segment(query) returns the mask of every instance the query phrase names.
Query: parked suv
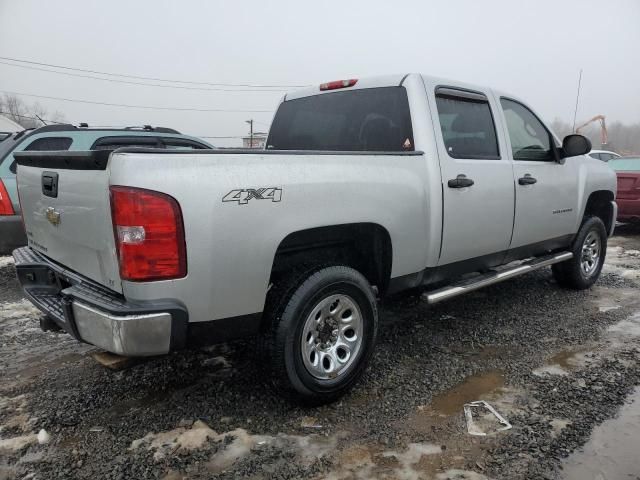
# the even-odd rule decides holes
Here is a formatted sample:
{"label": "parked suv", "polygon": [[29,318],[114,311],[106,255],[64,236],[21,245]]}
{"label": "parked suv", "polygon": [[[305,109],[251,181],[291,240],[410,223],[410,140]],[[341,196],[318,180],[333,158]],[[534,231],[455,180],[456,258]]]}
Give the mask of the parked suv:
{"label": "parked suv", "polygon": [[588,155],[592,157],[593,158],[607,162],[612,159],[619,158],[620,158],[620,155],[614,152],[605,150],[591,150]]}
{"label": "parked suv", "polygon": [[199,139],[183,135],[171,128],[145,126],[114,129],[106,129],[90,128],[83,124],[79,127],[68,124],[50,125],[35,129],[25,130],[14,134],[0,143],[0,254],[10,254],[12,250],[27,243],[21,219],[16,182],[16,168],[14,153],[22,151],[63,151],[112,150],[122,147],[132,147],[136,146],[153,148],[198,150],[213,148],[210,144]]}

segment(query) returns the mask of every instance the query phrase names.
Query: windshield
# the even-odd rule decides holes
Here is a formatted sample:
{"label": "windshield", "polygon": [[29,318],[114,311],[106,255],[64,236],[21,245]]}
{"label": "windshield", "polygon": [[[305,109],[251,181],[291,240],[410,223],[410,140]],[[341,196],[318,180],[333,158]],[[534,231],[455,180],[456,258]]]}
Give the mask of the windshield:
{"label": "windshield", "polygon": [[630,157],[626,158],[616,158],[612,159],[607,163],[616,171],[627,171],[640,172],[640,157]]}
{"label": "windshield", "polygon": [[322,94],[286,101],[281,104],[273,121],[266,145],[268,149],[289,150],[350,151],[414,151],[414,145],[407,93],[405,87],[382,87],[367,89],[342,91]]}

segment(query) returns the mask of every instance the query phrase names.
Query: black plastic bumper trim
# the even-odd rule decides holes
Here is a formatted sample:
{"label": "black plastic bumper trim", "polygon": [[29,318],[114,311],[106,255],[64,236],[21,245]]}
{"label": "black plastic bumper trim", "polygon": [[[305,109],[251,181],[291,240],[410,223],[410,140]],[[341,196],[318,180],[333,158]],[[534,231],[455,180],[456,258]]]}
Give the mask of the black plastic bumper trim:
{"label": "black plastic bumper trim", "polygon": [[[83,303],[110,314],[118,316],[168,313],[172,316],[171,326],[170,351],[184,348],[187,344],[187,335],[188,313],[186,307],[176,300],[166,299],[150,301],[128,301],[123,296],[77,274],[72,274],[27,246],[13,251],[18,279],[26,295],[32,303],[46,314],[50,315],[61,327],[75,338],[81,341],[73,316],[72,305],[73,300],[79,300]],[[53,296],[59,297],[64,319],[60,318],[58,312],[54,312],[43,300],[45,296],[49,298]]]}

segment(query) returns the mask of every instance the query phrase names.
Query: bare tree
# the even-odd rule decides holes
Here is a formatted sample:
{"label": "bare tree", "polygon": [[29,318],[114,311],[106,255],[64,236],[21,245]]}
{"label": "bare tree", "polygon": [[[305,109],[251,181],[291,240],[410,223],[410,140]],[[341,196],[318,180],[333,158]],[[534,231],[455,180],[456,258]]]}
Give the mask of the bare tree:
{"label": "bare tree", "polygon": [[0,97],[0,113],[25,128],[36,128],[50,122],[57,123],[64,123],[64,115],[60,112],[56,111],[50,114],[48,110],[38,103],[27,105],[23,100],[16,96],[6,94]]}

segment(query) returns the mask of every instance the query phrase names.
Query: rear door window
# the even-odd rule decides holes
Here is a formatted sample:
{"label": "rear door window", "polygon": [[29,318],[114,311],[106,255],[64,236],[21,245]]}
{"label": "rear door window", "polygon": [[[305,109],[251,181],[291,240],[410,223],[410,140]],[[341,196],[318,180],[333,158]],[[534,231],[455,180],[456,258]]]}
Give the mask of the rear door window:
{"label": "rear door window", "polygon": [[381,87],[377,88],[332,92],[286,101],[281,104],[274,118],[266,144],[268,149],[287,150],[349,151],[380,151],[397,152],[414,150],[414,142],[407,94],[405,87]]}
{"label": "rear door window", "polygon": [[444,145],[450,157],[460,159],[500,159],[497,135],[490,106],[487,99],[483,94],[462,91],[449,88],[439,88],[436,92],[436,101]]}

